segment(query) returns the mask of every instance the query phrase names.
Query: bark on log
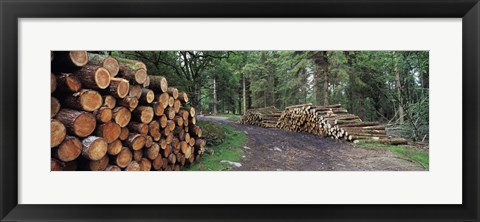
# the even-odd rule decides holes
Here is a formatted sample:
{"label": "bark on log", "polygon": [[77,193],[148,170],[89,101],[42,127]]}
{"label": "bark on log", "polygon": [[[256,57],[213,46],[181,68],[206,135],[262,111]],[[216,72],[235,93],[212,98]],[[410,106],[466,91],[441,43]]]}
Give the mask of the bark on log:
{"label": "bark on log", "polygon": [[164,114],[164,105],[160,102],[153,102],[153,107],[154,113],[156,116],[160,116]]}
{"label": "bark on log", "polygon": [[119,105],[123,106],[127,108],[131,111],[135,109],[138,106],[139,102],[137,98],[135,97],[127,96],[119,101]]}
{"label": "bark on log", "polygon": [[105,92],[104,93],[120,99],[124,98],[128,95],[131,90],[130,86],[127,80],[126,80],[122,78],[111,78],[109,87],[103,91]]}
{"label": "bark on log", "polygon": [[54,56],[55,59],[53,61],[52,67],[57,67],[63,70],[71,70],[84,66],[88,63],[88,55],[86,51],[55,51]]}
{"label": "bark on log", "polygon": [[188,97],[187,93],[183,92],[179,92],[178,94],[178,98],[181,102],[185,104],[186,103],[188,102]]}
{"label": "bark on log", "polygon": [[153,108],[149,106],[140,106],[135,109],[132,114],[133,120],[141,122],[147,124],[151,122],[153,120],[154,114]]}
{"label": "bark on log", "polygon": [[57,86],[57,91],[62,92],[68,92],[72,93],[80,91],[82,87],[82,85],[78,77],[70,73],[60,73],[62,74],[58,75],[56,80]]}
{"label": "bark on log", "polygon": [[162,76],[150,76],[150,88],[157,92],[167,92],[168,88],[168,83],[166,78]]}
{"label": "bark on log", "polygon": [[143,148],[145,144],[145,138],[143,135],[134,133],[130,133],[129,136],[126,141],[129,147],[133,149],[134,150],[139,150]]}
{"label": "bark on log", "polygon": [[94,111],[93,114],[96,118],[98,122],[102,123],[106,123],[111,121],[113,117],[113,114],[111,109],[107,107],[100,107],[99,109]]}
{"label": "bark on log", "polygon": [[158,157],[160,153],[160,147],[157,143],[153,143],[151,147],[144,150],[144,156],[149,159],[152,160],[154,160]]}
{"label": "bark on log", "polygon": [[94,129],[95,129],[96,123],[95,117],[91,114],[83,111],[79,111],[70,109],[61,109],[59,113],[56,115],[56,119],[63,123],[68,131],[71,135],[75,135],[79,137],[86,137],[93,133]]}
{"label": "bark on log", "polygon": [[109,71],[111,77],[115,77],[118,74],[119,70],[119,65],[118,61],[114,57],[106,55],[102,55],[98,54],[88,53],[88,63],[94,65],[102,66],[103,67]]}
{"label": "bark on log", "polygon": [[91,89],[95,89],[99,90],[102,89],[106,89],[110,84],[110,75],[107,69],[104,68],[99,66],[93,65],[87,65],[76,71],[72,74],[76,75],[81,82],[83,87]]}
{"label": "bark on log", "polygon": [[141,84],[141,85],[145,82],[147,77],[147,73],[145,69],[138,69],[134,70],[122,64],[120,64],[119,67],[119,75],[123,77],[128,80],[132,84]]}
{"label": "bark on log", "polygon": [[179,98],[178,97],[178,89],[174,87],[168,87],[167,89],[167,93],[175,99]]}
{"label": "bark on log", "polygon": [[131,84],[129,93],[128,95],[132,97],[134,97],[138,99],[140,99],[142,94],[142,86],[140,85],[132,85]]}
{"label": "bark on log", "polygon": [[169,120],[171,120],[175,118],[175,109],[171,107],[167,107],[164,111],[164,112]]}
{"label": "bark on log", "polygon": [[85,138],[82,142],[83,147],[82,154],[84,157],[90,160],[99,160],[105,156],[107,152],[108,145],[103,138],[94,136],[90,136],[90,137]]}
{"label": "bark on log", "polygon": [[64,107],[91,112],[96,110],[100,108],[102,106],[103,102],[101,95],[97,92],[97,91],[84,89],[79,92],[65,96],[62,101],[62,103]]}
{"label": "bark on log", "polygon": [[145,104],[149,104],[153,102],[155,98],[155,96],[154,91],[150,90],[151,89],[142,88],[142,92],[140,100],[140,103]]}
{"label": "bark on log", "polygon": [[133,133],[139,133],[137,134],[147,135],[149,130],[148,125],[144,124],[145,123],[134,122],[130,122],[127,127],[128,127],[129,131]]}

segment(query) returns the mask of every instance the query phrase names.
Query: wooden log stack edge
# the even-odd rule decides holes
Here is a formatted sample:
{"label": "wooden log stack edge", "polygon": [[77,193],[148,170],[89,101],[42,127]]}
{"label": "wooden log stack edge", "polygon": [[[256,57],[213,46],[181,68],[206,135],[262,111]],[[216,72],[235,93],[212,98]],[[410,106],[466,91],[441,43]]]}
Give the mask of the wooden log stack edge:
{"label": "wooden log stack edge", "polygon": [[240,121],[241,124],[245,124],[258,126],[266,128],[275,128],[278,120],[283,112],[272,106],[268,107],[256,109],[250,109],[243,115],[241,120]]}
{"label": "wooden log stack edge", "polygon": [[189,105],[187,92],[180,92],[177,88],[169,86],[166,78],[159,75],[148,75],[146,65],[140,61],[91,53],[84,51],[54,51],[51,55],[51,171],[89,170],[96,171],[166,171],[179,170],[198,161],[205,149],[206,141],[202,136],[202,129],[196,125],[195,109]]}

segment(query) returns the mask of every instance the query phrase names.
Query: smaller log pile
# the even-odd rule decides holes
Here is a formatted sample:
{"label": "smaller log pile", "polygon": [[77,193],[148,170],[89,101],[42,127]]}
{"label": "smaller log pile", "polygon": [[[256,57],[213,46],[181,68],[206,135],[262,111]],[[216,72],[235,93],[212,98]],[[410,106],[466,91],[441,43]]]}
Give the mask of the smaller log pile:
{"label": "smaller log pile", "polygon": [[275,128],[278,120],[283,112],[274,107],[275,106],[271,106],[263,108],[255,109],[246,110],[248,111],[245,113],[240,121],[241,124],[245,124],[258,126],[266,128]]}
{"label": "smaller log pile", "polygon": [[307,133],[327,137],[334,139],[345,140],[351,142],[358,142],[362,141],[367,142],[377,142],[395,145],[408,143],[404,138],[392,138],[386,134],[386,126],[378,122],[363,122],[358,116],[351,114],[339,104],[324,106],[313,106],[310,104],[302,104],[287,107],[278,120],[276,127],[290,131]]}

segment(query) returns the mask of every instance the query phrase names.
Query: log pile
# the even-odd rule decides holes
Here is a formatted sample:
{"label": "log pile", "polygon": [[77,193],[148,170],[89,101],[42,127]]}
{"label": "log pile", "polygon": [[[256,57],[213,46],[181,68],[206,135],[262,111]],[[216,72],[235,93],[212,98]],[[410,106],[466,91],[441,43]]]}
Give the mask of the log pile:
{"label": "log pile", "polygon": [[276,127],[290,131],[307,133],[327,137],[334,139],[345,140],[351,142],[358,142],[362,141],[367,142],[372,142],[374,141],[382,143],[395,145],[402,144],[406,144],[407,140],[400,138],[393,138],[387,135],[386,130],[386,126],[378,122],[370,122],[362,121],[358,116],[351,114],[339,104],[324,106],[314,106],[310,104],[301,104],[287,107],[283,112],[278,120]]}
{"label": "log pile", "polygon": [[257,109],[253,109],[247,110],[247,112],[243,115],[241,120],[240,121],[241,124],[245,124],[258,126],[266,128],[275,128],[278,120],[283,112],[272,106],[270,107],[261,108]]}
{"label": "log pile", "polygon": [[166,78],[156,75],[147,75],[147,69],[143,62],[89,53],[85,51],[51,52],[51,171],[70,170],[119,171],[163,171],[178,170],[197,161],[204,151],[205,144],[200,127],[196,125],[195,108],[188,106],[188,95],[174,87],[169,87]]}

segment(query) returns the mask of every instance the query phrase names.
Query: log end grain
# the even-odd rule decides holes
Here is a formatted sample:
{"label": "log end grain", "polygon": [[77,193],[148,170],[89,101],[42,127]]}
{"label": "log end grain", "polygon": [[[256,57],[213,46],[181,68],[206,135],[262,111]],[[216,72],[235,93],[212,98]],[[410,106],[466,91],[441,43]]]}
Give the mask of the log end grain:
{"label": "log end grain", "polygon": [[85,66],[88,62],[88,55],[86,51],[70,51],[69,54],[70,59],[75,66],[80,67]]}
{"label": "log end grain", "polygon": [[51,147],[55,147],[61,144],[64,139],[66,135],[66,128],[63,123],[55,119],[52,119],[51,122]]}

